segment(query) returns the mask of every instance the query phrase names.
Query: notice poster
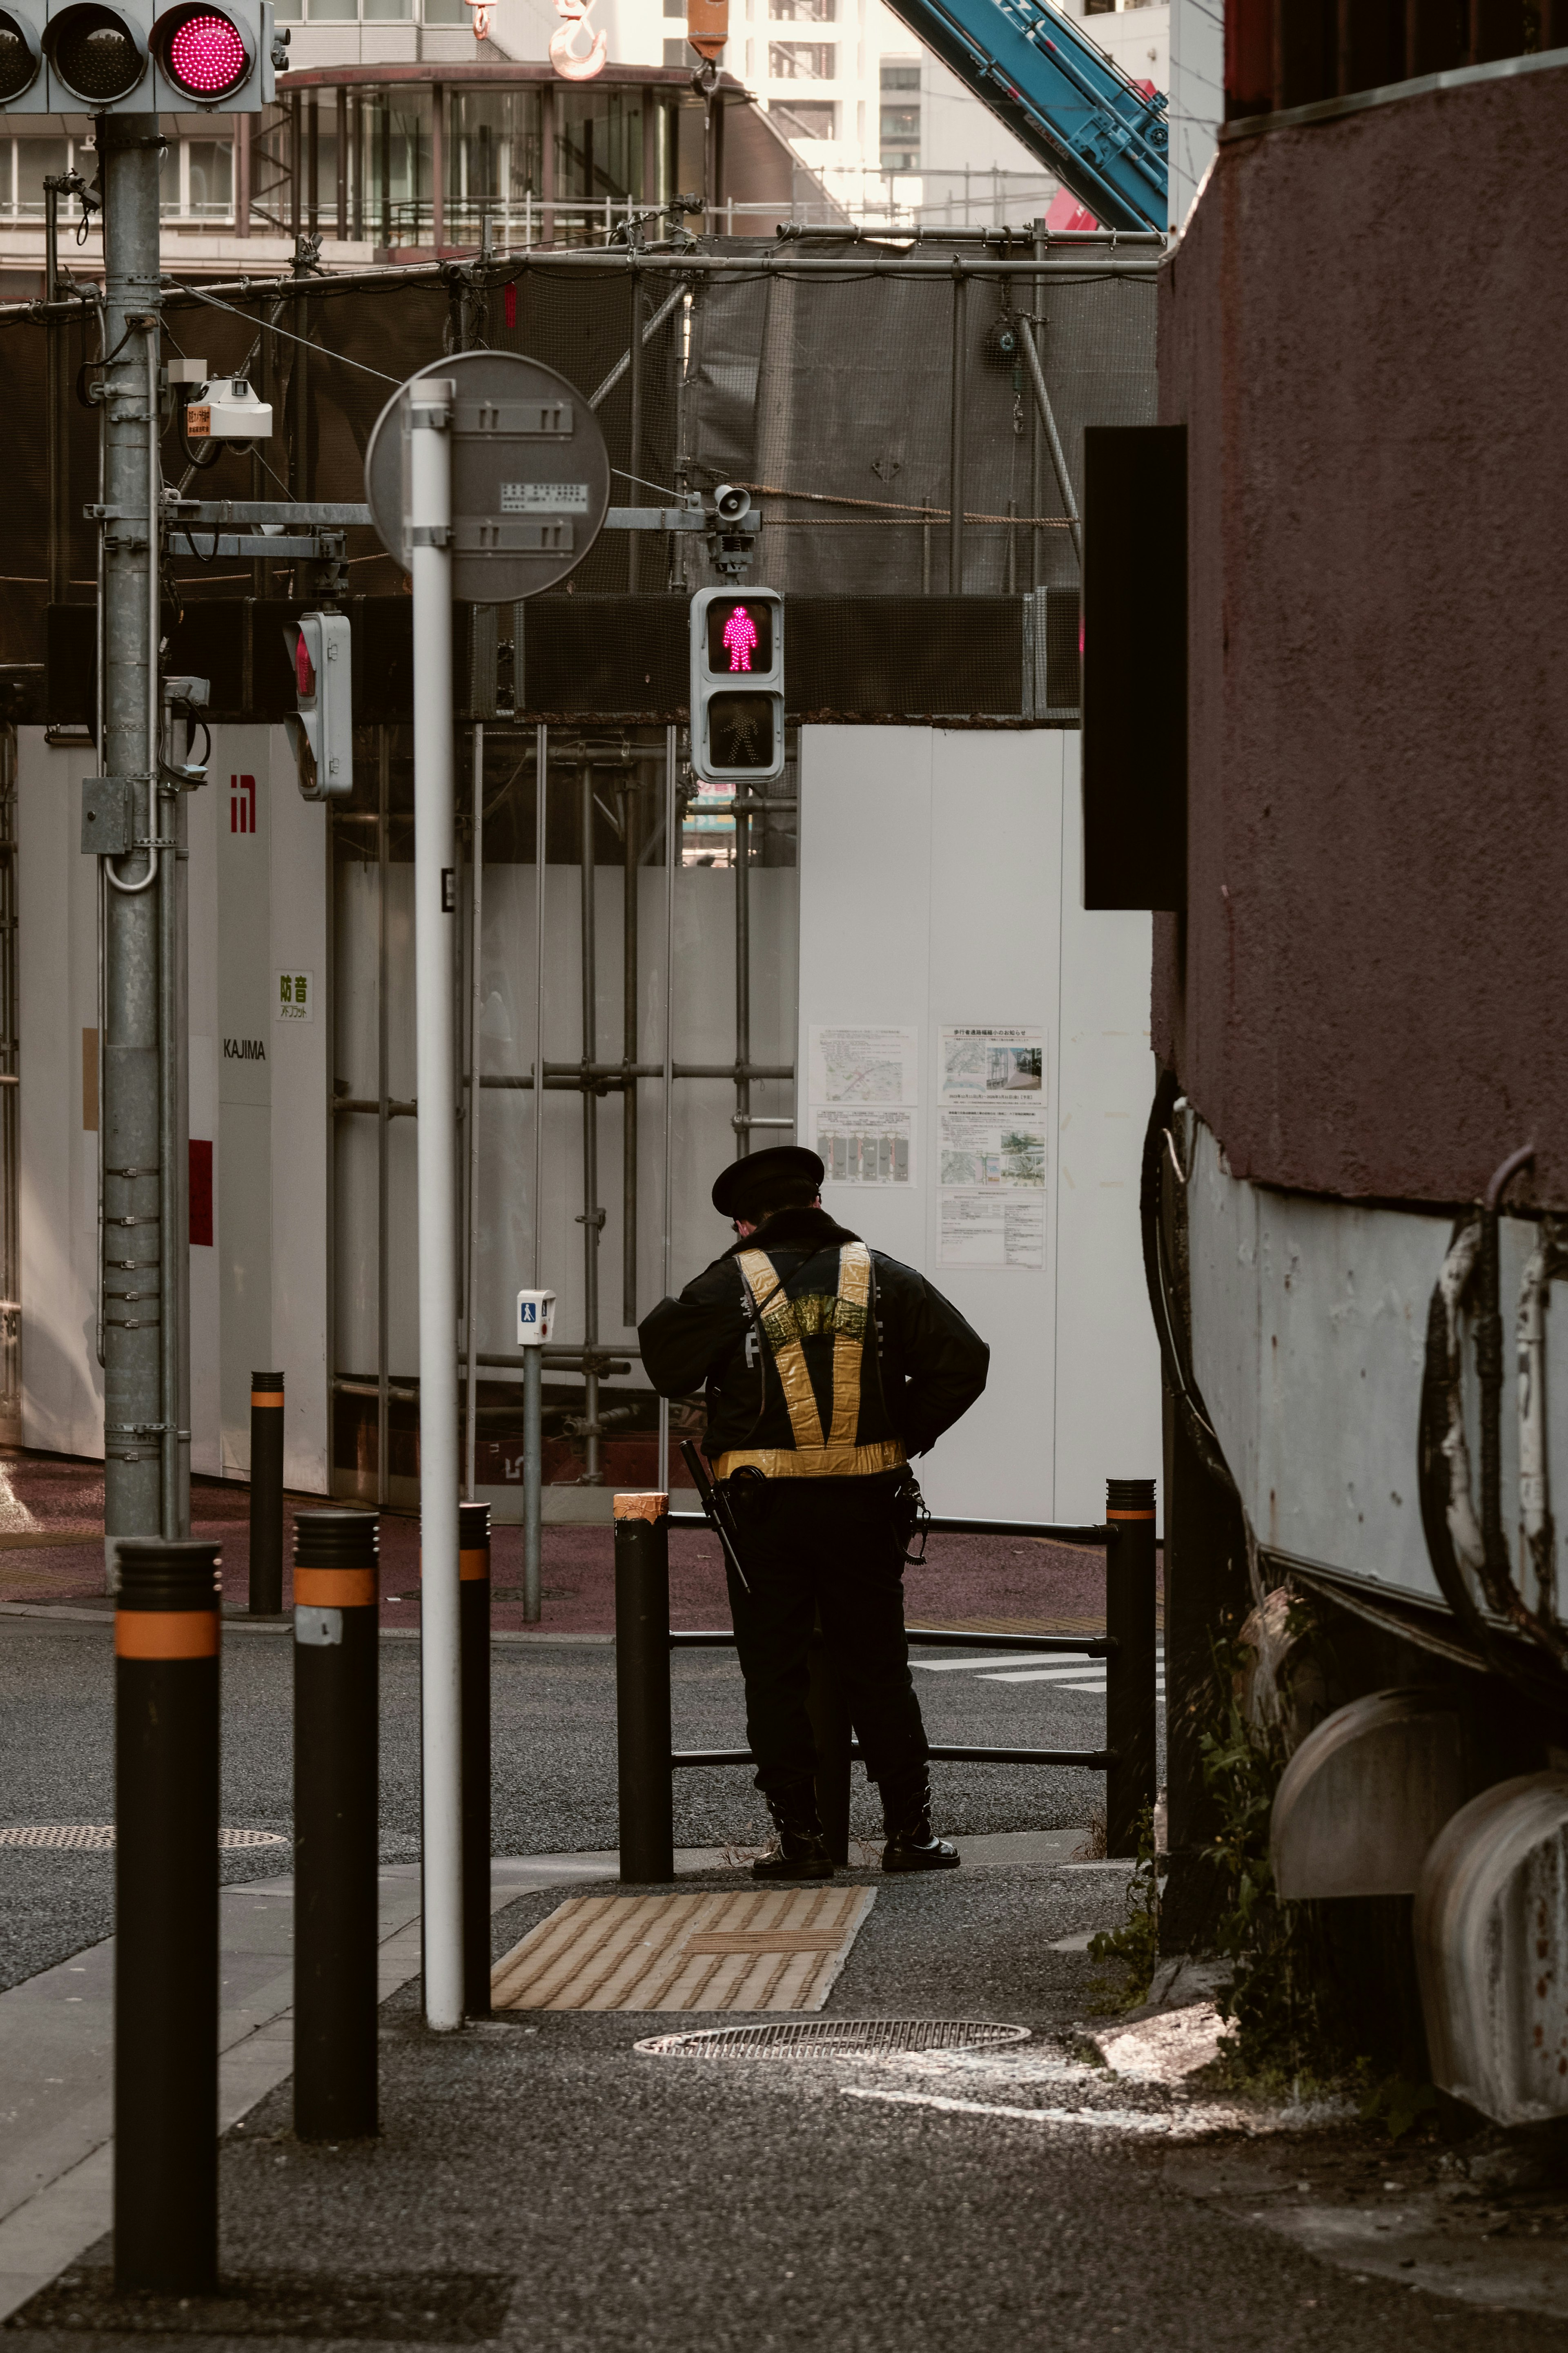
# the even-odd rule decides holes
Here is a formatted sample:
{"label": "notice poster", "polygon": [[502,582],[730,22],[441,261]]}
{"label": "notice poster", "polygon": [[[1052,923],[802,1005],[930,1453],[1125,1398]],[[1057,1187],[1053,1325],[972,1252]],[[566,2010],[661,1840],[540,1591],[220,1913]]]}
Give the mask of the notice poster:
{"label": "notice poster", "polygon": [[944,1265],[1037,1271],[1046,1264],[1046,1107],[1043,1030],[1023,1025],[976,1025],[941,1029],[938,1057],[939,1262]]}
{"label": "notice poster", "polygon": [[910,1108],[874,1106],[861,1108],[822,1106],[813,1112],[813,1143],[825,1166],[825,1184],[912,1186],[915,1180],[915,1113]]}
{"label": "notice poster", "polygon": [[812,1026],[809,1034],[810,1135],[825,1165],[825,1184],[913,1187],[916,1181],[915,1106],[918,1102],[918,1030],[912,1027],[844,1024]]}
{"label": "notice poster", "polygon": [[809,1033],[809,1100],[816,1105],[872,1103],[915,1105],[918,1101],[918,1031],[913,1028],[845,1025],[812,1027]]}
{"label": "notice poster", "polygon": [[947,1266],[1011,1270],[1041,1269],[1045,1262],[1045,1204],[1043,1187],[1036,1198],[1016,1194],[955,1192],[942,1188],[940,1203],[940,1261]]}

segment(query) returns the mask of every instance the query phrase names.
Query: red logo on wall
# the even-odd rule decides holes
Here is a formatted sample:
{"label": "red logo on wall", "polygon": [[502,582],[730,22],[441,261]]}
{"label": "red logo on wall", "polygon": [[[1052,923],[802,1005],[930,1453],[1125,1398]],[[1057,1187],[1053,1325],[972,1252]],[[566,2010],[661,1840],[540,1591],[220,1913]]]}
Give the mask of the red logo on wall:
{"label": "red logo on wall", "polygon": [[256,780],[253,775],[231,776],[231,834],[254,834],[257,829]]}
{"label": "red logo on wall", "polygon": [[191,1138],[188,1145],[189,1241],[193,1246],[214,1246],[213,1149],[212,1141]]}

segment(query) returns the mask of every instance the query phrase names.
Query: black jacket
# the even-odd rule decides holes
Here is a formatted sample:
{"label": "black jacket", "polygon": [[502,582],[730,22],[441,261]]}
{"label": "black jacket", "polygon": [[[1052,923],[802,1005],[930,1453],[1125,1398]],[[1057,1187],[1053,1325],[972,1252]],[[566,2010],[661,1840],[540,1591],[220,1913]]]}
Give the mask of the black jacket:
{"label": "black jacket", "polygon": [[[859,1239],[816,1208],[781,1211],[706,1269],[675,1299],[664,1298],[638,1326],[643,1365],[657,1390],[669,1398],[707,1389],[707,1451],[711,1455],[738,1448],[792,1448],[795,1441],[771,1350],[754,1326],[737,1255],[751,1248],[766,1252],[792,1299],[837,1293],[839,1247]],[[878,1348],[868,1339],[862,1360],[858,1445],[897,1438],[910,1456],[927,1450],[980,1397],[985,1383],[990,1351],[956,1309],[914,1270],[872,1250]],[[824,1427],[828,1428],[832,1407],[833,1334],[826,1330],[805,1339],[805,1353]]]}

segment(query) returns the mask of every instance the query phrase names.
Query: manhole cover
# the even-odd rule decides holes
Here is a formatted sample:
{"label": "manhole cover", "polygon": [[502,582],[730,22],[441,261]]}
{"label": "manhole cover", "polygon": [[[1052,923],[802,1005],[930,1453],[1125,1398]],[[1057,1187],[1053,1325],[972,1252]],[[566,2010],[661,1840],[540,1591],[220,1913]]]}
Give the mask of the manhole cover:
{"label": "manhole cover", "polygon": [[[84,1825],[0,1826],[0,1847],[96,1851],[110,1851],[115,1845],[115,1825]],[[250,1849],[289,1844],[284,1834],[259,1829],[222,1828],[218,1833],[218,1846],[224,1849]]]}
{"label": "manhole cover", "polygon": [[837,2053],[867,2054],[988,2047],[1029,2040],[1028,2028],[989,2021],[894,2019],[795,2021],[660,2034],[639,2041],[635,2046],[638,2053],[719,2058],[731,2056],[803,2057]]}

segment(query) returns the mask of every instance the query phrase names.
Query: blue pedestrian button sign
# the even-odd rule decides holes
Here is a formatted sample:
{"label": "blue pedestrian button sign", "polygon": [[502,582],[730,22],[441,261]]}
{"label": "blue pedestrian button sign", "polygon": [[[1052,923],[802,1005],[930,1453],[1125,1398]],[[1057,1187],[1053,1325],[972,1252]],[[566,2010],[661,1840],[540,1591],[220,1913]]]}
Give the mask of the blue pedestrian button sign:
{"label": "blue pedestrian button sign", "polygon": [[549,1340],[553,1316],[556,1295],[546,1290],[524,1289],[517,1293],[517,1345],[524,1346],[542,1345]]}

